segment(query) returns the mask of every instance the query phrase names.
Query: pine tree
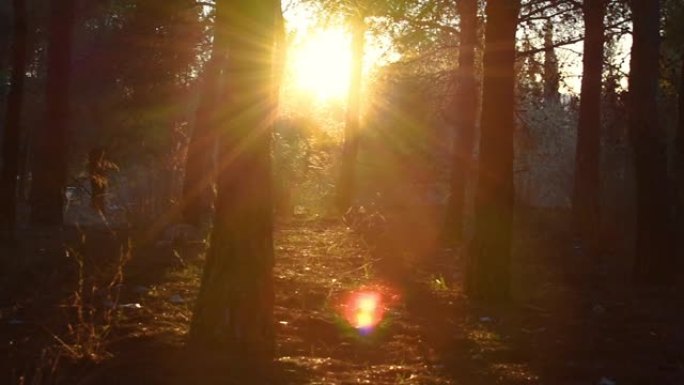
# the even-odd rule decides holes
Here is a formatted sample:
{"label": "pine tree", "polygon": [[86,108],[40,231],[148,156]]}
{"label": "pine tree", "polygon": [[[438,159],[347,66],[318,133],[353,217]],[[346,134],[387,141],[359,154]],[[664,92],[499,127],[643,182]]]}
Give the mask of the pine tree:
{"label": "pine tree", "polygon": [[515,125],[514,116],[514,97],[515,79],[514,75],[516,32],[520,1],[508,1],[488,2],[486,8],[485,48],[483,62],[483,101],[481,115],[481,137],[480,141],[478,182],[475,201],[475,236],[471,246],[467,282],[467,290],[473,297],[487,301],[499,301],[508,299],[510,295],[510,265],[514,196],[513,173],[513,137]]}
{"label": "pine tree", "polygon": [[230,52],[225,69],[227,91],[222,105],[215,108],[226,113],[217,114],[219,149],[217,171],[218,186],[214,224],[200,289],[191,326],[190,344],[203,350],[214,349],[221,351],[242,362],[250,362],[260,365],[270,361],[274,352],[273,307],[274,296],[272,271],[273,267],[270,143],[274,109],[273,86],[273,51],[276,15],[280,11],[279,2],[272,0],[218,0],[216,4],[216,28],[226,30],[225,49]]}

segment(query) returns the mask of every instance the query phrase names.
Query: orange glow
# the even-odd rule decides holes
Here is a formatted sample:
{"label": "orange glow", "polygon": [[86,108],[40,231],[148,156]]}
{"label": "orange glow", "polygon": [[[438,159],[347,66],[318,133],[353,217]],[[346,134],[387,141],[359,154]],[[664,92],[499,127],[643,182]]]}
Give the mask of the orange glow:
{"label": "orange glow", "polygon": [[367,334],[373,331],[382,321],[391,301],[393,301],[394,296],[389,295],[387,290],[382,288],[366,288],[350,293],[343,301],[341,307],[342,313],[347,322],[362,333]]}

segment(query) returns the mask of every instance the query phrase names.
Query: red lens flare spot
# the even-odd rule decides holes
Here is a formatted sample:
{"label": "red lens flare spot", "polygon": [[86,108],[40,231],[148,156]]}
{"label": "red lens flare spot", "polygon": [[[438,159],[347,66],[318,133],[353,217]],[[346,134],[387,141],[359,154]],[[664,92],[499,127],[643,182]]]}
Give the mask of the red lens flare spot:
{"label": "red lens flare spot", "polygon": [[395,296],[389,295],[387,290],[382,288],[365,288],[348,294],[342,302],[341,307],[342,313],[347,322],[362,333],[367,334],[371,332],[381,323],[390,303]]}

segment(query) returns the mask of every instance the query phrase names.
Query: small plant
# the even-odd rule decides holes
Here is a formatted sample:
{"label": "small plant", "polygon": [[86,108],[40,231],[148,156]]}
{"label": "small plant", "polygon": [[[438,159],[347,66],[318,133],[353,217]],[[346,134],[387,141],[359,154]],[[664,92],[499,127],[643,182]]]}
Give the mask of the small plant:
{"label": "small plant", "polygon": [[450,289],[449,288],[445,279],[443,275],[439,275],[431,278],[430,281],[431,288],[436,291],[447,291]]}
{"label": "small plant", "polygon": [[118,260],[108,269],[100,270],[96,268],[91,271],[87,268],[84,256],[72,248],[67,249],[69,257],[73,258],[77,265],[77,280],[76,287],[67,301],[62,307],[67,310],[68,325],[66,334],[61,336],[51,333],[53,337],[58,343],[58,350],[57,354],[74,360],[87,360],[98,362],[110,356],[107,347],[108,338],[119,314],[119,306],[120,290],[124,279],[123,270],[131,257],[130,242],[126,247],[121,249]]}

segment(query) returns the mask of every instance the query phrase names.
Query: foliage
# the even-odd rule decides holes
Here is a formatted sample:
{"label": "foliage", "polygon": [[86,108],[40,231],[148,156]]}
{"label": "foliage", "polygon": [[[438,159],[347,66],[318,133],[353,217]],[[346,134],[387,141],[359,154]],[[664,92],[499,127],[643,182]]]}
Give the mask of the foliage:
{"label": "foliage", "polygon": [[[87,13],[79,31],[75,65],[81,75],[76,78],[75,91],[76,105],[81,106],[83,119],[76,123],[85,135],[81,140],[110,146],[121,160],[143,160],[162,156],[162,148],[170,145],[174,126],[189,122],[194,103],[194,89],[197,76],[205,57],[199,56],[207,39],[205,22],[198,7],[191,0],[153,1],[126,0],[102,2]],[[146,60],[134,60],[142,56]]]}
{"label": "foliage", "polygon": [[[442,104],[448,91],[448,85],[436,86],[432,79],[409,73],[402,73],[403,67],[397,64],[398,70],[388,69],[377,85],[374,95],[374,103],[368,115],[359,162],[361,184],[360,201],[377,200],[377,193],[385,204],[402,204],[423,202],[434,199],[440,200],[439,193],[436,198],[431,191],[436,184],[446,184],[450,148],[449,141],[443,138],[451,138],[450,128],[445,116],[446,107]],[[409,191],[419,192],[416,196]]]}
{"label": "foliage", "polygon": [[59,355],[74,360],[87,360],[97,362],[110,357],[109,346],[109,336],[123,308],[119,303],[120,292],[124,277],[123,272],[124,268],[131,258],[130,245],[127,250],[121,250],[119,259],[111,266],[104,267],[86,266],[86,256],[77,250],[73,249],[68,250],[68,255],[76,262],[78,275],[76,285],[69,302],[63,305],[68,318],[67,333],[61,337],[53,334],[54,338],[58,344]]}
{"label": "foliage", "polygon": [[523,99],[519,107],[518,117],[519,123],[516,138],[516,183],[517,197],[521,203],[537,207],[564,208],[570,208],[574,171],[577,113],[576,105],[573,98],[562,102],[547,103],[541,108],[533,102]]}
{"label": "foliage", "polygon": [[329,128],[322,123],[303,116],[296,116],[289,118],[281,118],[276,122],[274,135],[273,158],[275,184],[277,204],[282,212],[288,215],[299,213],[303,210],[310,213],[326,213],[331,205],[334,183],[336,176],[335,161],[338,155],[338,141]]}

